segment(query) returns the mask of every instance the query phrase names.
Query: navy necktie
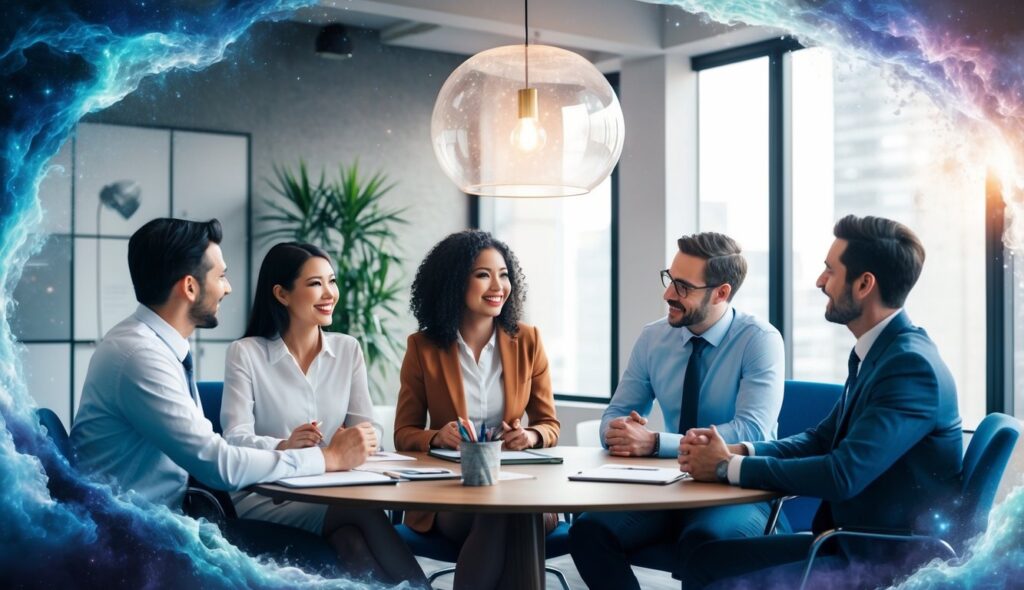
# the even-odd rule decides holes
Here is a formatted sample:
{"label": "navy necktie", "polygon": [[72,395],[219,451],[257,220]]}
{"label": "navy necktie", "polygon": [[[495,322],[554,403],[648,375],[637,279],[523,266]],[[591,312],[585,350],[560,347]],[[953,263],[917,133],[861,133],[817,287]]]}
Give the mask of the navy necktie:
{"label": "navy necktie", "polygon": [[855,388],[859,369],[860,360],[855,348],[851,352],[848,361],[848,378],[841,398],[842,402],[841,413],[841,417],[845,412],[850,393]]}
{"label": "navy necktie", "polygon": [[701,363],[701,356],[707,343],[702,337],[692,337],[690,341],[692,348],[684,377],[679,427],[679,433],[684,434],[691,428],[698,427],[699,397],[703,374]]}
{"label": "navy necktie", "polygon": [[852,349],[850,355],[848,362],[848,377],[842,394],[840,400],[839,419],[836,425],[836,429],[833,444],[833,448],[838,442],[840,433],[842,429],[843,421],[850,402],[850,396],[856,385],[860,361],[855,349]]}
{"label": "navy necktie", "polygon": [[194,402],[196,398],[193,385],[194,384],[193,359],[190,350],[182,361],[182,364],[185,370],[188,383],[190,398],[191,396]]}

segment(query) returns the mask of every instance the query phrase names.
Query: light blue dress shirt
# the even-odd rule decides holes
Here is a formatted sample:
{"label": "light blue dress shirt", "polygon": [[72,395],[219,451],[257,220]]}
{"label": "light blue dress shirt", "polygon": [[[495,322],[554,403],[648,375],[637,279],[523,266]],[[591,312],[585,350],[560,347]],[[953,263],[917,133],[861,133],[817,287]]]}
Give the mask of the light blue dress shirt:
{"label": "light blue dress shirt", "polygon": [[[727,443],[751,440],[773,440],[777,432],[777,421],[783,398],[785,367],[784,345],[780,333],[769,324],[730,307],[712,327],[701,335],[710,346],[705,348],[701,358],[704,375],[700,393],[698,423],[703,426],[715,425]],[[668,432],[660,432],[659,457],[677,457],[681,435],[678,430],[682,401],[684,375],[692,349],[690,341],[694,336],[687,327],[674,328],[663,318],[644,327],[632,351],[628,366],[602,418],[601,429],[602,445],[610,421],[635,411],[644,416],[649,415],[655,401],[659,402]]]}
{"label": "light blue dress shirt", "polygon": [[192,396],[182,363],[189,350],[188,341],[151,309],[140,305],[136,312],[108,332],[92,357],[83,389],[80,408],[71,431],[71,442],[81,470],[109,480],[122,491],[133,490],[150,501],[176,508],[181,507],[190,474],[211,487],[230,490],[286,477],[321,474],[326,469],[322,452],[318,447],[284,451],[272,451],[232,446],[213,431],[200,406]]}

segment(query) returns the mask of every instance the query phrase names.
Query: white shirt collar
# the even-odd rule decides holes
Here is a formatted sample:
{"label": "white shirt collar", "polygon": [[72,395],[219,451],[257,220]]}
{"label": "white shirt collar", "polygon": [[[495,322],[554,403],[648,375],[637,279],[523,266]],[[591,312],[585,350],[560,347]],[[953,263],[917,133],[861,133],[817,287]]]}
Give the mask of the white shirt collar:
{"label": "white shirt collar", "polygon": [[[268,362],[273,365],[291,354],[282,338],[279,336],[272,339],[267,339],[267,344]],[[321,351],[318,355],[324,353],[329,355],[333,358],[337,356],[335,351],[331,343],[322,330],[320,330]]]}
{"label": "white shirt collar", "polygon": [[862,362],[865,359],[871,348],[882,332],[889,324],[902,310],[902,308],[896,310],[887,317],[879,322],[873,327],[863,334],[857,341],[854,348],[857,355]]}
{"label": "white shirt collar", "polygon": [[167,344],[179,362],[183,362],[190,349],[188,340],[182,337],[180,333],[160,316],[146,305],[140,304],[133,315],[140,321],[152,329],[157,336]]}

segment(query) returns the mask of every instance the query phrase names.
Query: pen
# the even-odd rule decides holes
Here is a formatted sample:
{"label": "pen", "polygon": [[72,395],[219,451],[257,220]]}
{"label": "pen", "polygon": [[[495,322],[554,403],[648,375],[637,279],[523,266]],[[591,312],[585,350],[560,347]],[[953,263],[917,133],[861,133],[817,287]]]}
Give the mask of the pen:
{"label": "pen", "polygon": [[319,426],[320,421],[314,418],[310,420],[310,424],[312,425],[319,436],[320,437],[317,446],[321,447],[326,446],[325,438],[322,432],[320,431]]}
{"label": "pen", "polygon": [[462,441],[467,442],[471,442],[471,439],[465,427],[461,418],[459,418],[457,422],[458,428]]}
{"label": "pen", "polygon": [[627,470],[650,471],[658,471],[658,468],[646,467],[622,466],[611,466],[607,468],[614,469]]}

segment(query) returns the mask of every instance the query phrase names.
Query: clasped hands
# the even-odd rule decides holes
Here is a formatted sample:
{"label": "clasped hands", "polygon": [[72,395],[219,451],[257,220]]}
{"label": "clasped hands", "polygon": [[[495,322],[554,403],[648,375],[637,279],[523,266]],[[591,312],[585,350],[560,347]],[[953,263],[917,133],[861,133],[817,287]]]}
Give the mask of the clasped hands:
{"label": "clasped hands", "polygon": [[733,454],[745,454],[742,449],[742,445],[727,445],[713,424],[710,428],[691,428],[680,441],[678,459],[681,471],[686,472],[697,481],[717,482],[716,466],[722,461],[730,459]]}
{"label": "clasped hands", "polygon": [[[727,446],[714,425],[709,428],[691,428],[680,441],[678,452],[678,460],[681,471],[688,472],[696,481],[717,481],[715,470],[719,462],[729,459],[733,453],[744,454],[741,445]],[[617,418],[610,422],[605,435],[605,441],[611,454],[617,456],[650,456],[654,448],[655,433],[645,428],[648,420],[633,410],[630,415]]]}
{"label": "clasped hands", "polygon": [[[501,423],[502,427],[501,439],[503,443],[502,449],[514,451],[538,447],[540,442],[540,436],[536,431],[522,427],[520,419],[514,419],[511,425],[504,421]],[[431,440],[430,446],[453,449],[458,449],[462,441],[457,422],[453,421],[448,423],[437,432]]]}
{"label": "clasped hands", "polygon": [[[335,432],[329,444],[323,448],[326,470],[331,471],[348,470],[363,464],[370,455],[378,449],[379,443],[376,431],[370,422],[364,422],[351,427],[340,426]],[[293,430],[288,439],[278,444],[279,450],[305,448],[319,445],[324,440],[324,436],[315,421],[300,426]]]}

